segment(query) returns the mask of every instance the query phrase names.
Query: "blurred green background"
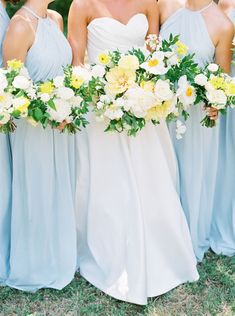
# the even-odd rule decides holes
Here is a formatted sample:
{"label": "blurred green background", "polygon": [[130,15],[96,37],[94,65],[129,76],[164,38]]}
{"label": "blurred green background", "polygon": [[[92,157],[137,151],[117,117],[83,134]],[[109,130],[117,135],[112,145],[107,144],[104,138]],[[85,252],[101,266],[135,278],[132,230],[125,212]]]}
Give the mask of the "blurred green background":
{"label": "blurred green background", "polygon": [[[57,10],[64,18],[65,22],[67,21],[67,17],[69,8],[72,1],[73,0],[57,0],[50,4],[50,8],[53,9]],[[13,5],[8,5],[8,11],[11,16],[15,13],[15,12],[24,2],[25,1],[21,1],[18,5],[12,6]]]}

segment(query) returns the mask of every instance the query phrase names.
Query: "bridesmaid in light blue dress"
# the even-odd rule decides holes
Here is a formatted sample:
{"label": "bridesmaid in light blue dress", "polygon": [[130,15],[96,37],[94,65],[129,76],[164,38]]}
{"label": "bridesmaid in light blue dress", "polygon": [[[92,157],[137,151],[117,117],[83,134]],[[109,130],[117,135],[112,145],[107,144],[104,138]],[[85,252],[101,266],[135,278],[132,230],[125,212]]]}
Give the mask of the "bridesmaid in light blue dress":
{"label": "bridesmaid in light blue dress", "polygon": [[[34,128],[24,120],[17,122],[17,130],[11,137],[13,173],[12,196],[11,242],[10,261],[10,271],[6,284],[17,289],[33,292],[43,287],[61,289],[72,281],[76,268],[77,255],[76,248],[76,238],[74,212],[75,176],[75,137],[64,134],[50,128],[44,130],[39,126]],[[64,66],[71,64],[72,54],[70,46],[59,27],[61,20],[55,12],[47,11],[47,6],[51,1],[30,0],[30,4],[26,1],[25,6],[21,8],[11,22],[4,43],[3,50],[4,62],[13,58],[24,60],[32,79],[36,81],[51,79],[62,73]]]}
{"label": "bridesmaid in light blue dress", "polygon": [[[10,214],[11,192],[11,155],[10,148],[9,139],[8,135],[0,134],[0,175],[1,179],[0,192],[0,285],[3,284],[7,276],[9,268],[8,263],[9,252],[10,242]],[[6,2],[0,1],[0,67],[2,67],[2,44],[5,34],[7,28],[10,20],[5,9]]]}
{"label": "bridesmaid in light blue dress", "polygon": [[[211,232],[211,247],[215,253],[230,256],[235,255],[235,189],[234,185],[235,181],[235,114],[234,109],[228,110],[227,115],[221,118],[220,127],[220,133],[219,144],[220,148],[219,153],[219,165],[217,174],[216,189]],[[223,10],[227,13],[232,22],[235,23],[235,1],[231,0],[220,0],[219,4]],[[231,75],[235,77],[235,66],[232,64],[231,71]]]}
{"label": "bridesmaid in light blue dress", "polygon": [[[205,115],[205,113],[202,106],[196,106],[190,110],[190,117],[186,123],[187,129],[183,139],[177,141],[175,131],[176,129],[175,124],[171,124],[169,128],[174,145],[178,161],[180,177],[180,192],[181,200],[188,222],[196,256],[198,261],[202,261],[204,254],[210,247],[210,237],[211,221],[214,197],[218,154],[219,131],[218,127],[210,129],[201,126],[200,122]],[[216,13],[218,21],[218,14],[223,15],[213,1],[209,1],[205,7],[205,1],[194,0],[190,2],[191,8],[186,0],[184,7],[177,1],[160,0],[159,3],[162,24],[160,33],[162,38],[168,39],[171,33],[174,35],[180,35],[180,40],[188,46],[190,53],[195,53],[195,61],[202,67],[216,59],[219,63],[219,44],[215,44],[213,39],[211,33],[211,25],[207,25],[209,20],[216,32],[220,26],[212,19]],[[227,69],[230,62],[229,53],[223,58],[229,61],[223,65]],[[222,22],[224,17],[219,17]]]}

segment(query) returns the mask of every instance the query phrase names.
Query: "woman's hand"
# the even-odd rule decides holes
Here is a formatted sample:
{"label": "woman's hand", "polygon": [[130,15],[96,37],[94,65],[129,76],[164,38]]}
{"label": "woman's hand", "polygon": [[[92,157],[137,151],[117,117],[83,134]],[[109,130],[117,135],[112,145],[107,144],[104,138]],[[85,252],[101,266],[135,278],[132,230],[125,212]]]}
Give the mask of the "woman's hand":
{"label": "woman's hand", "polygon": [[211,108],[206,108],[207,115],[211,118],[210,119],[215,121],[217,120],[219,115],[219,111],[215,108],[213,107],[209,107]]}

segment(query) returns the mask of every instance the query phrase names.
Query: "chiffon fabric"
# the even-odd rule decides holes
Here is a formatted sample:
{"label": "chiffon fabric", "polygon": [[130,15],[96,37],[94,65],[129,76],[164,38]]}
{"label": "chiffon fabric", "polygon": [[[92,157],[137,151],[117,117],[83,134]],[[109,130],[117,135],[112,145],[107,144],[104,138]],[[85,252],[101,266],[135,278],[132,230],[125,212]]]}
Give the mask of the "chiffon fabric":
{"label": "chiffon fabric", "polygon": [[[74,212],[75,178],[75,138],[66,134],[62,134],[50,128],[44,129],[39,126],[34,127],[24,120],[17,122],[17,130],[11,137],[13,173],[12,196],[11,240],[10,263],[10,271],[6,284],[17,289],[33,292],[41,288],[63,289],[73,279],[77,264],[76,234]],[[63,73],[63,67],[71,63],[72,53],[69,44],[55,22],[49,18],[41,18],[28,8],[24,8],[38,20],[35,41],[27,54],[26,64],[33,81],[45,81]]]}
{"label": "chiffon fabric", "polygon": [[[160,295],[185,282],[197,280],[196,260],[194,255],[187,223],[180,202],[177,192],[177,172],[176,161],[168,130],[166,125],[163,121],[158,127],[149,124],[135,137],[129,137],[124,134],[113,133],[109,134],[104,132],[105,126],[96,120],[90,112],[90,124],[83,133],[77,136],[77,143],[79,150],[78,166],[77,199],[78,260],[81,275],[91,283],[112,297],[125,301],[138,304],[147,304],[147,298]],[[97,62],[97,57],[102,51],[117,49],[123,52],[134,46],[139,47],[143,46],[148,27],[148,22],[145,14],[135,14],[126,25],[112,18],[104,17],[93,20],[88,27],[88,52],[90,63]]]}
{"label": "chiffon fabric", "polygon": [[[226,116],[221,116],[219,136],[219,159],[216,182],[216,187],[212,222],[211,237],[211,247],[215,253],[230,256],[235,255],[235,190],[234,186],[235,172],[235,128],[234,124],[235,120],[235,114],[233,109],[228,109]],[[235,24],[235,9],[230,14],[230,18]],[[235,67],[233,63],[231,66],[231,75],[235,77]]]}
{"label": "chiffon fabric", "polygon": [[[11,201],[11,181],[12,177],[11,162],[11,151],[10,147],[9,136],[4,134],[0,133],[0,176],[1,180],[0,189],[0,285],[4,283],[7,277],[9,270],[9,263],[10,239]],[[8,26],[10,20],[4,7],[0,0],[0,68],[2,65],[2,45],[5,33]]]}
{"label": "chiffon fabric", "polygon": [[[218,165],[218,145],[219,139],[218,134],[219,130],[218,126],[210,129],[201,126],[200,122],[205,115],[202,106],[196,106],[189,109],[190,117],[186,123],[187,130],[182,140],[177,140],[175,130],[176,128],[175,124],[170,124],[169,128],[177,157],[179,169],[181,202],[187,218],[195,253],[198,261],[202,260],[205,253],[210,246],[210,235],[212,215],[215,192],[216,172]],[[206,7],[199,11],[192,11],[185,8],[181,8],[168,18],[161,28],[160,34],[162,38],[168,39],[171,34],[176,35],[180,35],[180,40],[188,46],[190,53],[195,53],[195,61],[202,67],[214,60],[215,48],[208,32],[203,13],[209,7]]]}

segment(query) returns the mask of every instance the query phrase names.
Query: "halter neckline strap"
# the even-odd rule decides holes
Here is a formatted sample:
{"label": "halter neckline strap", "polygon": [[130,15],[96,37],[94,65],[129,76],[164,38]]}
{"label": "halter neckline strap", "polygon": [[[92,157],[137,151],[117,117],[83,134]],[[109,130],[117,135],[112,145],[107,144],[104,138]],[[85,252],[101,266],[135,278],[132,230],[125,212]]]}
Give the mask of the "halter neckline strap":
{"label": "halter neckline strap", "polygon": [[40,19],[47,19],[47,15],[45,18],[38,15],[30,8],[29,7],[24,5],[24,6],[21,7],[23,8],[28,12],[34,16],[35,18]]}
{"label": "halter neckline strap", "polygon": [[210,3],[201,9],[199,10],[194,10],[196,11],[186,8],[185,6],[184,8],[189,11],[197,13],[201,13],[208,9],[209,7],[213,5],[214,1],[212,0]]}

